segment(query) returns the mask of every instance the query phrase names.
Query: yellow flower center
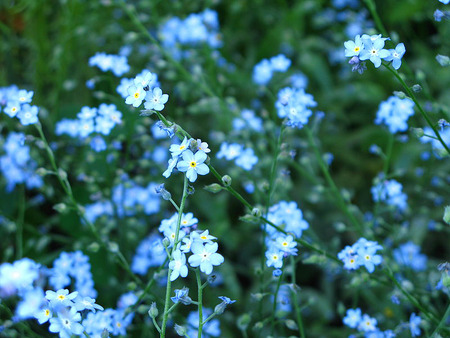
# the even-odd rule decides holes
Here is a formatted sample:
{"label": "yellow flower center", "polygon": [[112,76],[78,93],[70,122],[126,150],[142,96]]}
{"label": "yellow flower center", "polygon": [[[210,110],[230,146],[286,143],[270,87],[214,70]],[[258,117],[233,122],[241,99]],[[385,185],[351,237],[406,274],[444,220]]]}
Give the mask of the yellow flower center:
{"label": "yellow flower center", "polygon": [[65,297],[64,295],[60,295],[59,294],[58,299],[62,301],[63,299],[64,301]]}
{"label": "yellow flower center", "polygon": [[50,314],[50,312],[47,308],[44,313],[45,313],[45,316],[49,316]]}
{"label": "yellow flower center", "polygon": [[355,52],[359,52],[360,51],[360,47],[355,47],[354,50]]}
{"label": "yellow flower center", "polygon": [[197,165],[198,164],[194,161],[191,161],[189,164],[190,167],[195,168]]}
{"label": "yellow flower center", "polygon": [[137,92],[134,94],[134,98],[138,99],[140,96],[139,92]]}

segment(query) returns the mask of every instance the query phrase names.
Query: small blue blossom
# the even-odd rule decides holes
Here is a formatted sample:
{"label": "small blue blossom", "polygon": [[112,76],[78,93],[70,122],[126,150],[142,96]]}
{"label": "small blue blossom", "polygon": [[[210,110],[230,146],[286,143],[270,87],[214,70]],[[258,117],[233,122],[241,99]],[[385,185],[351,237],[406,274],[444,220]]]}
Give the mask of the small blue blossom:
{"label": "small blue blossom", "polygon": [[128,96],[125,101],[126,104],[130,104],[137,108],[141,105],[143,101],[146,97],[146,93],[143,88],[144,87],[133,85],[127,89],[128,95]]}
{"label": "small blue blossom", "polygon": [[192,254],[188,260],[189,264],[193,267],[200,267],[200,271],[201,271],[208,275],[212,272],[214,266],[218,266],[224,262],[223,256],[217,253],[218,247],[218,243],[209,243],[203,244],[199,242],[194,242],[191,247]]}
{"label": "small blue blossom", "polygon": [[399,43],[395,48],[395,49],[389,49],[390,55],[385,58],[386,61],[392,61],[392,65],[394,69],[398,70],[400,68],[401,64],[401,60],[406,51],[405,47],[403,43]]}
{"label": "small blue blossom", "polygon": [[172,255],[172,259],[169,264],[169,269],[173,270],[172,271],[170,276],[170,280],[173,281],[177,279],[180,276],[184,278],[186,277],[188,273],[188,269],[186,263],[186,257],[184,253],[183,253],[179,250],[175,250]]}
{"label": "small blue blossom", "polygon": [[266,251],[265,255],[267,259],[266,261],[266,265],[269,267],[280,268],[283,266],[283,259],[282,261],[283,256],[283,252],[281,251],[273,250],[275,251]]}
{"label": "small blue blossom", "polygon": [[84,331],[84,327],[79,323],[81,320],[81,315],[76,311],[75,307],[71,307],[70,310],[67,308],[61,309],[58,313],[57,317],[50,318],[50,322],[49,331],[53,333],[59,333],[60,338],[70,338],[73,334],[77,335],[81,335]]}
{"label": "small blue blossom", "polygon": [[373,63],[376,68],[379,68],[381,64],[381,59],[384,59],[390,56],[389,51],[383,48],[385,44],[384,38],[377,38],[374,42],[370,39],[364,41],[364,46],[365,46],[364,50],[360,53],[360,60],[369,60]]}
{"label": "small blue blossom", "polygon": [[204,162],[207,157],[206,153],[202,151],[197,151],[194,155],[191,150],[186,150],[182,155],[183,160],[177,163],[177,169],[182,172],[186,172],[186,176],[191,183],[196,181],[197,177],[197,174],[201,175],[205,175],[209,173],[209,168]]}
{"label": "small blue blossom", "polygon": [[414,313],[412,313],[410,317],[409,326],[412,338],[420,335],[421,333],[420,327],[419,327],[421,323],[421,317],[417,315]]}
{"label": "small blue blossom", "polygon": [[34,124],[38,122],[38,117],[39,107],[35,106],[32,106],[28,104],[24,104],[21,108],[17,115],[22,125],[27,125]]}
{"label": "small blue blossom", "polygon": [[399,248],[393,250],[393,256],[397,263],[401,265],[411,267],[415,271],[423,271],[426,269],[427,261],[427,256],[420,252],[420,247],[410,241],[399,246]]}
{"label": "small blue blossom", "polygon": [[185,305],[188,305],[192,303],[192,299],[188,296],[189,290],[189,288],[185,287],[181,288],[183,289],[178,289],[174,290],[175,296],[170,299],[175,303],[181,303]]}
{"label": "small blue blossom", "polygon": [[145,97],[146,102],[144,104],[145,109],[152,110],[160,111],[164,109],[164,104],[167,103],[168,99],[168,94],[162,94],[162,91],[158,86],[151,91],[147,92],[146,96]]}
{"label": "small blue blossom", "polygon": [[77,297],[78,293],[77,291],[69,294],[69,290],[65,289],[60,289],[55,292],[51,290],[47,290],[45,296],[46,299],[50,301],[50,305],[55,306],[61,305],[68,306],[74,305],[74,304],[73,300]]}
{"label": "small blue blossom", "polygon": [[343,319],[343,323],[349,327],[352,328],[357,328],[362,318],[361,309],[359,308],[355,308],[357,309],[348,309],[346,313],[346,315]]}

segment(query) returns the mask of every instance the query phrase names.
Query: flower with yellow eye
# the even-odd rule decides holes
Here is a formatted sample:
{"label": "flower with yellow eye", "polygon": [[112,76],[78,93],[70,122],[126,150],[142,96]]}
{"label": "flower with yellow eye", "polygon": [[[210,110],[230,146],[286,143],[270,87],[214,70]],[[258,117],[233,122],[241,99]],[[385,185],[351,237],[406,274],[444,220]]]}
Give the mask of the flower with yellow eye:
{"label": "flower with yellow eye", "polygon": [[182,154],[183,160],[177,163],[177,169],[182,172],[186,172],[186,176],[191,183],[196,181],[198,175],[205,175],[209,173],[209,168],[204,162],[207,157],[206,153],[200,150],[195,153],[195,156],[191,150],[187,150]]}
{"label": "flower with yellow eye", "polygon": [[128,96],[126,99],[125,103],[128,104],[132,104],[134,108],[135,107],[139,107],[144,99],[146,95],[146,93],[142,87],[140,86],[135,86],[133,85],[128,88]]}

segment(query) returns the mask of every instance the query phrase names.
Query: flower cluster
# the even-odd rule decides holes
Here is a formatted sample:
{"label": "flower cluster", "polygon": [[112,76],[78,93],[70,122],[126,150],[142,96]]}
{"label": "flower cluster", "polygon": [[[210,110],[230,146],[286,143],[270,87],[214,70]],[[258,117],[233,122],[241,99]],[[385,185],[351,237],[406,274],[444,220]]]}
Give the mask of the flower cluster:
{"label": "flower cluster", "polygon": [[254,66],[253,73],[253,80],[255,84],[262,85],[266,85],[270,81],[272,77],[274,72],[286,72],[291,65],[291,61],[282,54],[273,57],[269,59],[264,59]]}
{"label": "flower cluster", "polygon": [[172,56],[178,59],[185,57],[179,49],[177,45],[194,46],[201,44],[206,44],[213,48],[217,48],[222,45],[219,32],[219,24],[217,12],[207,9],[200,13],[193,13],[189,15],[183,20],[177,17],[173,17],[165,22],[159,29],[159,35],[163,45],[167,50],[171,52]]}
{"label": "flower cluster", "polygon": [[406,50],[403,43],[398,44],[395,48],[390,50],[384,49],[386,39],[387,40],[391,40],[388,38],[383,38],[382,35],[374,35],[370,36],[365,33],[361,36],[357,34],[354,41],[350,40],[344,43],[345,49],[345,57],[351,57],[349,63],[353,66],[352,71],[357,71],[361,74],[365,68],[364,62],[360,61],[370,60],[376,68],[379,68],[382,60],[388,61],[388,62],[392,61],[392,67],[397,70],[401,67],[401,60]]}
{"label": "flower cluster", "polygon": [[204,163],[207,158],[206,154],[210,152],[210,150],[207,143],[200,140],[188,139],[185,137],[181,144],[174,144],[170,146],[171,157],[168,162],[168,168],[163,174],[164,177],[168,178],[175,167],[182,172],[186,172],[186,176],[191,183],[196,181],[198,175],[205,175],[209,173],[209,167]]}
{"label": "flower cluster", "polygon": [[309,225],[303,218],[303,214],[294,201],[290,202],[282,201],[270,207],[267,217],[268,220],[281,228],[290,235],[285,235],[269,225],[264,225],[267,233],[266,240],[266,265],[278,269],[283,266],[283,258],[292,255],[297,255],[297,243],[294,238],[301,238],[303,230],[309,229]]}
{"label": "flower cluster", "polygon": [[378,337],[391,338],[396,336],[392,330],[381,331],[377,326],[378,323],[376,318],[371,317],[367,314],[362,314],[360,307],[355,309],[347,309],[346,315],[343,319],[343,323],[348,327],[356,329],[360,332],[364,333],[365,337]]}
{"label": "flower cluster", "polygon": [[[66,134],[74,138],[86,138],[94,132],[104,135],[109,135],[112,129],[118,124],[122,124],[122,113],[118,111],[115,105],[102,103],[98,108],[82,107],[80,112],[77,115],[77,119],[63,119],[57,123],[55,133],[58,135]],[[105,150],[107,146],[106,143],[101,136],[97,135],[91,142],[92,149],[98,152]]]}
{"label": "flower cluster", "polygon": [[156,75],[147,70],[144,70],[133,79],[133,82],[127,89],[128,96],[126,98],[125,103],[131,105],[136,108],[140,106],[144,101],[144,106],[146,110],[151,110],[160,111],[164,109],[164,105],[168,100],[168,94],[163,94],[161,88],[157,87],[153,87],[156,85],[157,81]]}
{"label": "flower cluster", "polygon": [[22,125],[27,125],[34,124],[38,122],[38,118],[39,106],[30,105],[32,100],[34,93],[33,91],[28,91],[24,89],[19,89],[17,86],[13,85],[8,87],[0,87],[0,111],[2,110],[7,115],[12,118],[17,117]]}
{"label": "flower cluster", "polygon": [[375,266],[381,264],[382,260],[383,260],[381,256],[377,254],[377,251],[384,248],[375,241],[369,241],[365,238],[361,238],[351,246],[346,246],[342,251],[338,253],[337,257],[344,263],[344,268],[350,270],[355,270],[362,266],[366,268],[369,273],[373,273]]}
{"label": "flower cluster", "polygon": [[160,198],[155,190],[158,184],[153,183],[149,183],[146,187],[140,186],[125,176],[124,176],[121,183],[112,188],[112,200],[102,200],[85,206],[85,217],[91,222],[95,222],[98,217],[105,216],[114,216],[114,206],[118,217],[133,216],[140,210],[146,215],[150,215],[156,213],[160,210]]}
{"label": "flower cluster", "polygon": [[394,206],[398,211],[403,212],[407,209],[407,195],[402,192],[402,185],[397,181],[393,179],[387,180],[382,177],[383,176],[379,176],[375,179],[375,183],[371,190],[372,196],[374,201],[378,203],[382,201],[390,206]]}
{"label": "flower cluster", "polygon": [[84,255],[80,250],[75,252],[62,252],[58,258],[53,263],[53,267],[49,272],[49,284],[55,289],[61,289],[67,287],[72,284],[72,278],[75,282],[75,288],[80,295],[84,297],[88,296],[93,297],[97,297],[97,292],[94,288],[94,282],[90,271],[91,269],[88,256]]}
{"label": "flower cluster", "polygon": [[164,262],[167,256],[165,249],[162,242],[163,238],[158,234],[152,234],[140,242],[137,248],[131,264],[131,270],[135,273],[142,275],[145,275],[150,267],[156,267],[161,266]]}
{"label": "flower cluster", "polygon": [[[116,309],[107,309],[103,311],[103,307],[95,303],[96,292],[93,283],[90,264],[87,257],[80,251],[75,252],[64,252],[54,261],[52,269],[47,269],[27,257],[11,263],[0,263],[0,297],[7,298],[15,296],[19,298],[13,319],[15,322],[32,318],[37,319],[40,324],[49,323],[49,332],[58,333],[60,338],[68,338],[74,335],[88,334],[92,337],[100,337],[105,329],[113,335],[126,335],[126,329],[135,314],[125,314],[126,308],[134,304],[138,298],[133,294],[125,294],[120,297]],[[46,283],[46,277],[48,277],[48,282],[55,291],[51,290],[44,291],[43,287]],[[70,292],[68,288],[72,283],[74,279],[75,291]]]}
{"label": "flower cluster", "polygon": [[277,109],[277,113],[280,118],[287,118],[287,125],[297,128],[301,128],[308,123],[308,118],[312,115],[312,111],[308,108],[318,106],[312,95],[305,92],[303,88],[295,88],[288,87],[281,89],[278,93],[278,98],[275,104],[275,108]]}
{"label": "flower cluster", "polygon": [[130,66],[128,64],[127,57],[122,55],[115,55],[103,53],[97,53],[89,59],[89,64],[91,67],[96,66],[104,72],[108,71],[112,71],[114,75],[119,77],[126,73],[130,70]]}
{"label": "flower cluster", "polygon": [[236,165],[248,171],[252,170],[253,166],[258,162],[258,158],[255,154],[252,148],[245,148],[241,145],[236,143],[231,143],[223,142],[217,155],[218,159],[224,158],[227,160],[234,160]]}
{"label": "flower cluster", "polygon": [[262,132],[263,130],[263,122],[261,118],[255,115],[255,111],[247,109],[243,109],[241,112],[241,116],[233,119],[232,123],[234,131],[251,130],[252,130],[256,132]]}
{"label": "flower cluster", "polygon": [[408,127],[407,121],[410,116],[414,115],[414,103],[411,99],[407,98],[401,99],[395,96],[391,96],[387,100],[380,103],[375,121],[376,124],[384,124],[388,126],[389,130],[393,134],[400,131],[406,131]]}
{"label": "flower cluster", "polygon": [[[180,276],[184,278],[188,275],[187,261],[192,268],[199,267],[201,271],[208,275],[212,273],[213,267],[222,264],[224,260],[223,256],[217,253],[218,245],[215,241],[216,237],[210,235],[208,230],[203,231],[195,230],[198,220],[194,217],[192,213],[183,214],[181,219],[180,230],[178,234],[178,241],[175,243],[177,236],[176,232],[177,226],[178,215],[176,212],[170,219],[166,219],[162,221],[159,227],[159,231],[170,241],[170,247],[177,246],[172,254],[172,258],[168,266],[172,270],[170,278],[172,282]],[[185,256],[190,253],[188,261]]]}
{"label": "flower cluster", "polygon": [[25,134],[12,132],[8,136],[3,147],[6,153],[6,154],[0,157],[0,169],[7,182],[6,190],[9,192],[13,190],[17,184],[25,183],[26,187],[29,189],[42,187],[43,183],[42,178],[36,174],[37,163],[30,157],[30,148],[24,144],[25,140]]}
{"label": "flower cluster", "polygon": [[[420,140],[423,143],[431,143],[432,148],[435,155],[438,159],[446,158],[447,152],[439,140],[434,137],[421,137]],[[450,128],[446,127],[439,131],[439,133],[442,139],[446,145],[450,147]],[[429,135],[434,135],[433,131],[430,127],[426,126],[423,130],[424,134]]]}
{"label": "flower cluster", "polygon": [[415,271],[424,271],[426,268],[427,260],[427,256],[421,253],[420,252],[420,247],[413,243],[414,242],[409,241],[409,242],[402,244],[398,248],[393,250],[393,256],[399,265],[411,267]]}

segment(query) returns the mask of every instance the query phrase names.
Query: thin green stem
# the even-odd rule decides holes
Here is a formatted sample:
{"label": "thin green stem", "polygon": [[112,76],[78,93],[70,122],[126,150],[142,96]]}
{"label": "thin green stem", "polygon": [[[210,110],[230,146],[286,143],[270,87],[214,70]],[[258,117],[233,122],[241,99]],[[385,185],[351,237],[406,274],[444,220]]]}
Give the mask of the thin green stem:
{"label": "thin green stem", "polygon": [[303,130],[304,129],[307,135],[308,141],[314,152],[320,168],[323,174],[335,197],[335,200],[340,208],[346,215],[360,235],[364,234],[363,228],[360,223],[349,210],[348,203],[342,196],[333,179],[332,178],[327,165],[323,159],[320,152],[318,147],[316,144],[312,133],[308,126],[304,126]]}
{"label": "thin green stem", "polygon": [[18,214],[16,222],[16,255],[16,259],[19,259],[23,257],[23,234],[24,220],[26,200],[25,195],[25,190],[23,186],[21,186],[19,190],[20,198],[20,199],[18,207]]}
{"label": "thin green stem", "polygon": [[383,36],[387,37],[389,36],[376,10],[376,5],[374,1],[372,0],[364,0],[364,2],[368,8],[373,18],[378,29],[383,35]]}
{"label": "thin green stem", "polygon": [[127,261],[123,255],[118,248],[111,250],[107,243],[102,239],[95,226],[92,222],[87,219],[84,212],[82,207],[78,203],[75,198],[73,194],[71,186],[67,178],[67,174],[64,173],[57,165],[54,154],[43,132],[41,124],[37,123],[38,124],[34,124],[40,136],[42,142],[49,158],[51,166],[53,169],[61,186],[69,199],[70,203],[84,222],[89,228],[98,242],[107,250],[114,253],[118,259],[119,263],[122,267],[135,282],[141,286],[142,282],[132,271]]}
{"label": "thin green stem", "polygon": [[421,114],[433,131],[439,141],[446,150],[450,156],[450,149],[440,135],[439,132],[432,122],[430,118],[426,112],[422,107],[416,98],[413,92],[408,86],[399,74],[397,70],[394,69],[384,62],[383,64],[397,79],[401,84],[402,86],[406,91],[408,95],[413,101]]}
{"label": "thin green stem", "polygon": [[278,294],[281,284],[284,274],[284,270],[283,272],[278,278],[278,279],[275,292],[274,294],[273,305],[272,311],[270,319],[271,325],[271,336],[274,336],[275,326],[276,310],[277,302],[277,298]]}
{"label": "thin green stem", "polygon": [[386,265],[386,269],[383,269],[384,274],[394,283],[410,302],[417,308],[426,316],[436,324],[439,325],[440,321],[438,319],[432,312],[427,309],[412,295],[405,289],[403,287],[397,280],[394,276],[392,271]]}
{"label": "thin green stem", "polygon": [[202,306],[203,296],[203,290],[201,282],[201,277],[200,272],[198,268],[196,268],[195,271],[198,290],[198,316],[199,314],[198,338],[202,338],[203,320],[203,310]]}
{"label": "thin green stem", "polygon": [[[179,234],[181,223],[182,216],[185,205],[186,200],[188,196],[187,187],[188,189],[188,180],[185,174],[184,179],[183,192],[181,202],[178,212],[177,227],[176,227],[174,243],[171,252],[171,257],[173,257],[173,254],[176,248],[176,243],[178,242]],[[168,321],[171,290],[171,282],[170,278],[172,271],[169,266],[168,270],[166,290],[165,301],[164,309],[163,320],[161,327],[161,337],[164,338],[166,335],[167,319]],[[170,257],[169,264],[172,259]]]}
{"label": "thin green stem", "polygon": [[437,335],[438,333],[445,324],[447,319],[450,315],[450,304],[449,304],[444,314],[439,323],[433,332],[431,336],[432,337],[437,337]]}
{"label": "thin green stem", "polygon": [[388,174],[390,161],[392,156],[392,152],[394,141],[394,135],[391,133],[389,133],[389,138],[384,160],[383,169],[384,177],[386,178]]}
{"label": "thin green stem", "polygon": [[[296,290],[292,290],[293,300],[296,316],[297,326],[298,326],[301,338],[306,338],[302,320],[300,306],[299,308],[299,303]],[[291,283],[295,289],[296,286],[296,265],[295,261],[294,256],[290,255],[291,269]]]}

